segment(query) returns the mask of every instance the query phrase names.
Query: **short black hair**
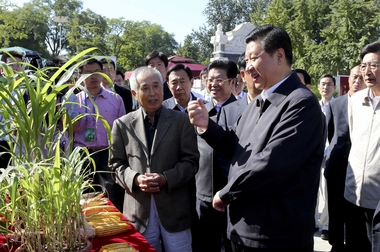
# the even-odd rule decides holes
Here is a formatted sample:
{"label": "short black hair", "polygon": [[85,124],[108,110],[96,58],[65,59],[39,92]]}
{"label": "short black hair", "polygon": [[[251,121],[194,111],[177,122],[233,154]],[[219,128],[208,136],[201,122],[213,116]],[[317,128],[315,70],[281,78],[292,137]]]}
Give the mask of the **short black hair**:
{"label": "short black hair", "polygon": [[67,57],[63,56],[54,56],[54,57],[48,60],[46,60],[45,65],[45,67],[60,67],[67,63],[70,60]]}
{"label": "short black hair", "polygon": [[154,58],[158,57],[160,60],[164,62],[165,67],[168,67],[168,59],[166,55],[162,52],[157,52],[159,51],[155,50],[153,51],[147,55],[144,62],[145,64],[145,66],[147,66],[149,65],[149,61]]}
{"label": "short black hair", "polygon": [[200,79],[202,75],[207,75],[208,73],[208,67],[205,67],[200,73],[199,75]]}
{"label": "short black hair", "polygon": [[102,64],[108,64],[106,65],[110,64],[113,65],[113,66],[116,71],[116,66],[114,61],[112,59],[108,58],[103,58],[99,60]]}
{"label": "short black hair", "polygon": [[237,64],[239,71],[247,69],[246,68],[246,61],[245,52],[243,52],[239,57]]}
{"label": "short black hair", "polygon": [[318,80],[318,84],[319,86],[319,81],[320,83],[321,79],[326,78],[331,78],[333,81],[335,87],[336,85],[336,81],[334,76],[330,74],[323,74]]}
{"label": "short black hair", "polygon": [[82,59],[83,62],[80,64],[79,69],[79,73],[82,74],[82,71],[84,66],[96,63],[98,64],[101,70],[103,70],[103,64],[98,60],[97,59],[87,55],[85,56],[83,56]]}
{"label": "short black hair", "polygon": [[291,66],[293,58],[292,53],[292,46],[290,37],[288,33],[283,29],[279,27],[275,26],[271,24],[266,24],[268,25],[259,26],[252,30],[247,36],[245,40],[247,44],[253,41],[257,41],[261,43],[263,50],[271,55],[280,48],[284,49],[286,59],[289,65]]}
{"label": "short black hair", "polygon": [[369,53],[376,53],[380,54],[380,42],[374,42],[369,44],[368,44],[364,46],[364,47],[361,51],[360,56],[360,60],[363,60],[364,56]]}
{"label": "short black hair", "polygon": [[24,58],[25,53],[24,55],[24,53],[19,51],[11,50],[12,51],[4,52],[3,53],[1,57],[1,61],[6,62],[7,59],[10,58],[18,58],[22,61]]}
{"label": "short black hair", "polygon": [[171,72],[175,71],[184,70],[187,74],[187,75],[189,78],[189,80],[193,79],[193,75],[191,69],[189,67],[182,64],[176,64],[169,68],[169,69],[166,74],[166,79],[169,80],[169,76]]}
{"label": "short black hair", "polygon": [[121,75],[123,80],[125,80],[125,76],[121,71],[117,70],[116,73],[116,75]]}
{"label": "short black hair", "polygon": [[236,78],[238,71],[236,63],[230,60],[224,59],[219,59],[212,61],[208,66],[208,71],[209,71],[214,68],[218,69],[222,69],[226,71],[228,79],[229,78]]}
{"label": "short black hair", "polygon": [[296,70],[295,68],[296,73],[300,73],[302,74],[304,78],[305,84],[311,84],[311,78],[307,71],[306,70],[297,68]]}

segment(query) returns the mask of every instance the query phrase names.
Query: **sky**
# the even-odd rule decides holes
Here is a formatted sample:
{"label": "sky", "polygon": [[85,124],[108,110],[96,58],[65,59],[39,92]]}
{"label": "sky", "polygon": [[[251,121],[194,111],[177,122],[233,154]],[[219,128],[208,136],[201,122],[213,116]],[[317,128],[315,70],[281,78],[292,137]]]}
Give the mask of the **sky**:
{"label": "sky", "polygon": [[[176,0],[142,0],[138,1],[134,0],[82,0],[83,4],[83,9],[89,9],[98,14],[110,18],[120,18],[122,17],[127,20],[138,21],[146,20],[156,24],[161,25],[163,29],[169,33],[174,34],[176,42],[183,44],[186,35],[189,35],[193,29],[197,30],[206,23],[206,18],[202,13],[205,8],[208,1],[206,0],[193,0],[184,2]],[[29,2],[31,0],[11,0],[9,1],[21,7],[25,2]]]}

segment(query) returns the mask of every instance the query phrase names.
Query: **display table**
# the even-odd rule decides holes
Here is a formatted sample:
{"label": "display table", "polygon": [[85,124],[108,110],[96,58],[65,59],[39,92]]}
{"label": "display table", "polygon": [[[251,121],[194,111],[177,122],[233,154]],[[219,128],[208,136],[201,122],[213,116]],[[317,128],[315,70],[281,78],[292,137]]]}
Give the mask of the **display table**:
{"label": "display table", "polygon": [[[104,237],[95,237],[91,239],[89,239],[92,244],[92,252],[98,252],[102,246],[113,243],[118,243],[122,242],[127,243],[134,247],[134,248],[140,252],[147,252],[156,251],[146,240],[138,230],[130,223],[129,224],[129,229],[127,232],[112,236]],[[114,206],[111,201],[108,199],[108,204]],[[119,212],[116,207],[115,207],[113,211],[115,211]],[[122,219],[126,221],[128,220],[124,217]]]}
{"label": "display table", "polygon": [[[113,243],[121,243],[119,242],[127,243],[134,247],[134,248],[140,252],[154,252],[156,251],[137,230],[130,222],[129,225],[129,230],[126,232],[112,236],[106,237],[95,237],[89,239],[92,244],[92,248],[91,252],[98,252],[102,246]],[[0,252],[6,252],[13,251],[17,248],[16,244],[14,247],[3,246],[6,242],[6,237],[0,234]],[[107,202],[111,205],[113,204],[110,201]],[[115,207],[114,211],[118,211]]]}
{"label": "display table", "polygon": [[91,239],[90,240],[92,244],[93,250],[92,248],[92,252],[98,252],[102,246],[112,243],[126,242],[127,243],[131,245],[137,250],[140,252],[152,252],[156,251],[136,229],[133,225],[129,224],[130,225],[130,229],[126,232],[121,234],[116,235],[107,237],[95,237]]}

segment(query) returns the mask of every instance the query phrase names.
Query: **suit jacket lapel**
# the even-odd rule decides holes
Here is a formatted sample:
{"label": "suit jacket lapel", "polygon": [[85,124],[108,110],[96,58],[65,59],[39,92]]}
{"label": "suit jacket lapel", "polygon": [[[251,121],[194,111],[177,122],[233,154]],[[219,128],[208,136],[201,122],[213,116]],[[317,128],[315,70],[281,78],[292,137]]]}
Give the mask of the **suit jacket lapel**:
{"label": "suit jacket lapel", "polygon": [[169,111],[164,107],[162,107],[158,122],[155,134],[152,145],[151,155],[153,155],[159,144],[162,140],[168,130],[170,125],[172,121],[171,115]]}
{"label": "suit jacket lapel", "polygon": [[134,115],[130,123],[131,123],[132,127],[135,131],[135,133],[140,144],[147,158],[148,160],[149,158],[148,144],[147,141],[145,131],[143,114],[141,110],[143,109],[141,107]]}

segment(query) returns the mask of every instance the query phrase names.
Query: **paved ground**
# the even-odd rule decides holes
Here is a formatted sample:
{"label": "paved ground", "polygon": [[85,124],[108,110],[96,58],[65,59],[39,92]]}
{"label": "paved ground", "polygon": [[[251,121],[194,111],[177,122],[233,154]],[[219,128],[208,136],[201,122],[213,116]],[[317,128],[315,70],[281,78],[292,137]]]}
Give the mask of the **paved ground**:
{"label": "paved ground", "polygon": [[[328,241],[323,240],[320,238],[321,230],[321,226],[319,231],[314,233],[314,252],[328,252],[331,250],[331,246],[328,242]],[[319,200],[319,204],[318,208],[320,214],[324,205],[324,200],[320,195]]]}
{"label": "paved ground", "polygon": [[328,242],[328,241],[323,240],[320,238],[321,230],[314,234],[314,252],[329,252],[331,250],[331,246]]}

